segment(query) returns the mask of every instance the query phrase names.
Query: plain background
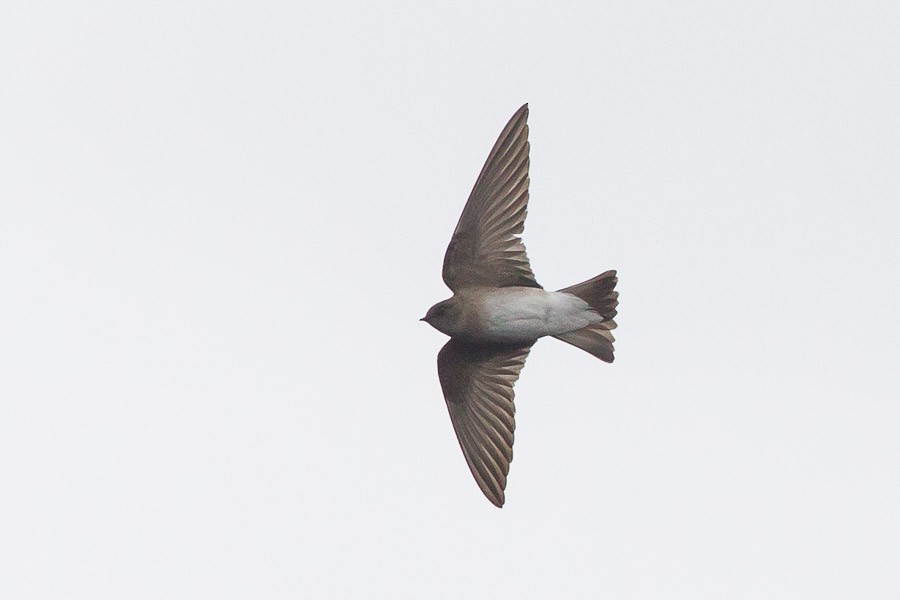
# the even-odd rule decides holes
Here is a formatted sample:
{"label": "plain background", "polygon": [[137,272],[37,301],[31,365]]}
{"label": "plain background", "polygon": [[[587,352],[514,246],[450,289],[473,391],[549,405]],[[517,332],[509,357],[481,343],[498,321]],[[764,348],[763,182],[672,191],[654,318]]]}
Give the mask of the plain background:
{"label": "plain background", "polygon": [[[900,411],[898,407],[900,216],[900,10],[895,2],[361,3],[181,2],[4,2],[0,8],[0,595],[4,598],[868,598],[900,598]],[[439,277],[443,252],[476,175],[507,118],[526,100],[531,105],[532,199],[524,238],[539,282],[556,289],[616,267],[621,295],[616,362],[610,366],[553,339],[538,342],[517,386],[518,428],[506,508],[498,511],[481,496],[457,447],[437,380],[434,357],[446,338],[416,319],[448,294]]]}

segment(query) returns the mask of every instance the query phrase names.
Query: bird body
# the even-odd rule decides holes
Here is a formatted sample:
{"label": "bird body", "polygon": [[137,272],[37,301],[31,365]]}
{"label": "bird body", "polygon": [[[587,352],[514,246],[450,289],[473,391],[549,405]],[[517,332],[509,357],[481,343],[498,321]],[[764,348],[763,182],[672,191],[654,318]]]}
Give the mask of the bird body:
{"label": "bird body", "polygon": [[438,375],[455,432],[472,475],[487,498],[496,506],[503,507],[514,438],[515,422],[514,385],[534,342],[541,337],[553,336],[608,362],[613,362],[613,335],[618,297],[616,271],[608,271],[581,283],[556,291],[545,291],[535,279],[521,239],[529,195],[528,106],[524,105],[513,115],[496,142],[474,186],[444,256],[443,279],[454,295],[432,306],[422,320],[451,337],[438,354]]}
{"label": "bird body", "polygon": [[448,308],[428,321],[432,326],[451,337],[472,343],[492,343],[505,344],[533,342],[541,337],[559,335],[601,323],[605,320],[583,300],[570,293],[549,291],[531,287],[513,287],[491,288],[478,286],[460,289],[452,298],[436,305]]}

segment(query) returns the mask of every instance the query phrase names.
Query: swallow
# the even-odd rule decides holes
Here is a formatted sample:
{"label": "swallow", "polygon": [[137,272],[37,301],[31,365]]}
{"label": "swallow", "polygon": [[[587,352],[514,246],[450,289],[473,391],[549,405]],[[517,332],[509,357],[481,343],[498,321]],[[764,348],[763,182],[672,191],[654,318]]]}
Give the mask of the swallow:
{"label": "swallow", "polygon": [[483,494],[497,507],[503,507],[514,439],[515,422],[514,387],[533,344],[541,337],[553,336],[610,363],[614,360],[613,334],[618,303],[617,274],[613,269],[581,283],[556,291],[546,291],[536,282],[522,239],[529,195],[528,104],[524,105],[513,115],[495,143],[473,187],[444,256],[442,278],[454,295],[432,306],[422,320],[451,338],[440,350],[437,361],[438,376],[458,442],[470,470]]}

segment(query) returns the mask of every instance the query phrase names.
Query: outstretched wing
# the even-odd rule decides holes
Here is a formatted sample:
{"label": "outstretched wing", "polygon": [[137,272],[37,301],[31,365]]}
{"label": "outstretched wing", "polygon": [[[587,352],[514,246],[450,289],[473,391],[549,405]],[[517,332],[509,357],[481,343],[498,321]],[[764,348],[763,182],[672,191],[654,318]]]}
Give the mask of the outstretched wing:
{"label": "outstretched wing", "polygon": [[523,232],[529,194],[529,174],[528,107],[526,103],[515,113],[501,133],[484,165],[465,206],[444,257],[443,280],[453,292],[462,287],[477,285],[496,287],[520,286],[541,288],[534,277],[524,246],[519,236]]}
{"label": "outstretched wing", "polygon": [[451,339],[440,351],[438,357],[438,371],[440,381],[456,435],[471,472],[483,493],[495,506],[502,507],[505,500],[505,490],[512,453],[515,425],[514,386],[531,348],[531,344],[515,346],[475,345]]}

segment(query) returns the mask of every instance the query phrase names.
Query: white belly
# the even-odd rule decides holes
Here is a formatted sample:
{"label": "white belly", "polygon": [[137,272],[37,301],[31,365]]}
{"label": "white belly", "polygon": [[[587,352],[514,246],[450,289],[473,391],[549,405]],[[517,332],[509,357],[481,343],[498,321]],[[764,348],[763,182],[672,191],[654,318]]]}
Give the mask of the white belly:
{"label": "white belly", "polygon": [[550,292],[535,288],[500,288],[495,293],[487,294],[482,301],[480,330],[486,341],[511,342],[532,341],[547,335],[557,335],[579,329],[602,321],[602,317],[592,310],[586,302],[575,296],[564,292]]}

